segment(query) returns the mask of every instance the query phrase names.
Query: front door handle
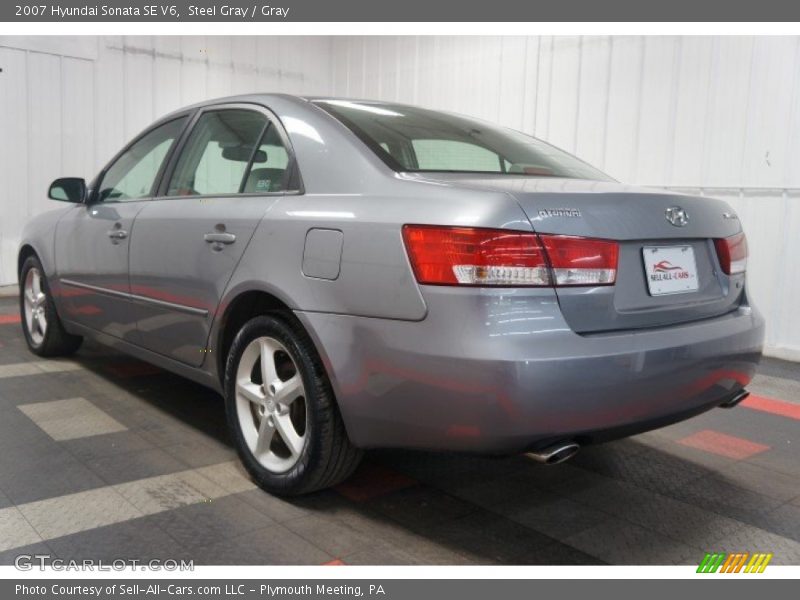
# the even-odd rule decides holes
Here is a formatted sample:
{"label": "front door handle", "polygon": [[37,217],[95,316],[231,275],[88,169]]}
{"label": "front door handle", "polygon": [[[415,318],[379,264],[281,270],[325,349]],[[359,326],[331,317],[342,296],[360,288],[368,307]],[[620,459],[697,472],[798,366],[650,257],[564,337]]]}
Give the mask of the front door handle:
{"label": "front door handle", "polygon": [[127,238],[128,232],[124,230],[120,229],[112,229],[107,232],[108,236],[113,240],[122,240]]}
{"label": "front door handle", "polygon": [[231,244],[235,242],[236,238],[234,234],[222,232],[215,232],[211,233],[205,233],[204,238],[207,243],[222,244]]}

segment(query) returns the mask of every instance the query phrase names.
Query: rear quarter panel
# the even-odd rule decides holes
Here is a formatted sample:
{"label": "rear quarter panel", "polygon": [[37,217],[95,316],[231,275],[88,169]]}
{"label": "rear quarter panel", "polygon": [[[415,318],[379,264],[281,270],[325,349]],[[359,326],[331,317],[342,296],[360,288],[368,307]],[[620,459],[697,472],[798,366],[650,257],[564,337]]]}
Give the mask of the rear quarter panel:
{"label": "rear quarter panel", "polygon": [[[270,97],[265,103],[279,118],[290,138],[304,188],[302,194],[284,196],[272,206],[261,221],[228,287],[223,306],[248,287],[270,291],[293,309],[405,320],[420,320],[425,317],[426,307],[410,267],[402,239],[402,224],[423,223],[507,228],[531,231],[531,225],[519,205],[504,191],[456,189],[451,186],[402,176],[391,170],[343,125],[314,105],[296,98]],[[302,271],[303,252],[307,231],[313,227],[340,230],[343,236],[340,273],[335,280],[306,277]]]}
{"label": "rear quarter panel", "polygon": [[[390,180],[385,183],[385,190],[376,189],[370,193],[310,194],[284,197],[271,208],[259,225],[230,285],[231,290],[244,290],[248,283],[277,290],[275,294],[295,310],[415,321],[425,318],[426,307],[408,260],[402,237],[402,224],[421,223],[513,228],[531,231],[530,225],[516,204],[503,194],[436,188],[413,181]],[[308,277],[301,271],[306,234],[313,227],[342,231],[343,241],[339,276],[333,280]]]}

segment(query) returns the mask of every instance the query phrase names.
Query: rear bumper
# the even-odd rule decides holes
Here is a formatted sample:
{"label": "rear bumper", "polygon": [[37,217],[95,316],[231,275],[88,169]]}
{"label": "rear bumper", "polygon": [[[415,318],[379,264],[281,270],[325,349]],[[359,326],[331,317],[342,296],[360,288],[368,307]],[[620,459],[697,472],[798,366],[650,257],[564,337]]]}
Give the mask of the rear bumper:
{"label": "rear bumper", "polygon": [[429,288],[424,290],[428,309],[427,319],[417,322],[397,321],[315,313],[297,313],[316,341],[327,366],[351,440],[361,447],[399,447],[501,453],[512,453],[541,446],[555,440],[574,439],[587,443],[632,434],[685,418],[717,405],[750,382],[760,359],[765,325],[757,311],[746,305],[725,316],[667,328],[585,336],[575,334],[565,323],[553,293],[547,290],[530,291]]}

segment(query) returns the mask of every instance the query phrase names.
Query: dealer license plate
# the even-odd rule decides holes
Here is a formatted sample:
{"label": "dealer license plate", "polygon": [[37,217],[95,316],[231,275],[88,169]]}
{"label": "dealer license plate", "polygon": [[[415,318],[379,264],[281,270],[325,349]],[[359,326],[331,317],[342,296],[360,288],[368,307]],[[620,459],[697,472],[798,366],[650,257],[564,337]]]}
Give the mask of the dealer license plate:
{"label": "dealer license plate", "polygon": [[649,292],[651,296],[687,293],[698,291],[699,285],[694,251],[691,246],[663,246],[659,247],[646,247],[642,249]]}

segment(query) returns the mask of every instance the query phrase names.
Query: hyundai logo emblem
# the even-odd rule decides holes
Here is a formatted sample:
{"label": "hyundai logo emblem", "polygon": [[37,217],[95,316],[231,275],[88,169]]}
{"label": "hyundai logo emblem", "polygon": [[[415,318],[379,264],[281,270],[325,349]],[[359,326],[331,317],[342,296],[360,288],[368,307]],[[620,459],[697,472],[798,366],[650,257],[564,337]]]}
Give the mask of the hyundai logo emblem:
{"label": "hyundai logo emblem", "polygon": [[674,226],[678,227],[682,227],[688,224],[689,220],[689,215],[683,208],[677,206],[673,207],[666,208],[665,214],[667,221]]}

